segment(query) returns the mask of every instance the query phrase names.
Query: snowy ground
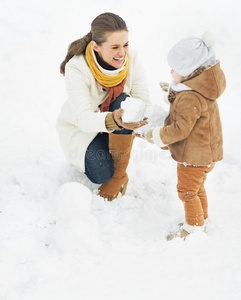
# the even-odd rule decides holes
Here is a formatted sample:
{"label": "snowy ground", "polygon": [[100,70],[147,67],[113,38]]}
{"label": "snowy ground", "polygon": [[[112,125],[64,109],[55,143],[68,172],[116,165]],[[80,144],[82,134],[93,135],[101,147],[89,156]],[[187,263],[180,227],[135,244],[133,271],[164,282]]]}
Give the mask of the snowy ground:
{"label": "snowy ground", "polygon": [[[241,50],[240,37],[241,25],[238,0],[168,1],[142,1],[137,3],[125,0],[114,1],[91,1],[71,0],[33,1],[2,0],[0,14],[0,83],[1,119],[0,156],[0,300],[153,300],[174,300],[205,299],[232,300],[241,299],[241,186],[241,171],[240,80]],[[196,232],[184,242],[178,239],[167,242],[164,236],[183,219],[183,208],[176,194],[176,164],[167,153],[136,138],[128,171],[130,179],[127,195],[108,204],[96,195],[96,187],[67,163],[60,148],[54,122],[66,97],[63,77],[59,73],[59,64],[64,57],[69,43],[87,33],[94,17],[105,11],[112,11],[121,15],[129,25],[131,46],[137,49],[146,70],[153,103],[164,106],[159,81],[171,79],[166,61],[167,50],[179,39],[188,35],[201,35],[207,28],[217,35],[216,53],[227,76],[227,90],[219,101],[221,116],[223,121],[225,157],[210,174],[207,181],[210,221],[207,234]]]}

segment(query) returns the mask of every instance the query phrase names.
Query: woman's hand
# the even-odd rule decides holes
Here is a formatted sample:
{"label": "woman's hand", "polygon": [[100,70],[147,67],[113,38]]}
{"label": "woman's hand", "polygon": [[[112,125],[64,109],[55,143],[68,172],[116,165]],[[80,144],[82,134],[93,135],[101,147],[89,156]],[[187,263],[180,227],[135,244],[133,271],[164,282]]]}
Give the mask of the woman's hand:
{"label": "woman's hand", "polygon": [[144,118],[142,121],[138,122],[128,123],[124,123],[121,117],[123,113],[123,108],[122,110],[121,108],[112,112],[114,120],[117,124],[117,125],[126,129],[133,130],[137,129],[147,124],[148,124],[147,119],[148,118]]}

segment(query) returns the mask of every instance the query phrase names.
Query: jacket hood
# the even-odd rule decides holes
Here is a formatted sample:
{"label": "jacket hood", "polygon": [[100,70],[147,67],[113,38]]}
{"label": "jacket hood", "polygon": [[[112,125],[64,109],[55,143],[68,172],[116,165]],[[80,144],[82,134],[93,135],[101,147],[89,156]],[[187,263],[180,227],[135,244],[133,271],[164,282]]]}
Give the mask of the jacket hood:
{"label": "jacket hood", "polygon": [[200,74],[200,75],[189,80],[184,83],[184,84],[200,94],[206,98],[210,100],[215,100],[220,97],[223,92],[224,92],[226,85],[225,75],[220,67],[220,62],[219,62],[214,65]]}

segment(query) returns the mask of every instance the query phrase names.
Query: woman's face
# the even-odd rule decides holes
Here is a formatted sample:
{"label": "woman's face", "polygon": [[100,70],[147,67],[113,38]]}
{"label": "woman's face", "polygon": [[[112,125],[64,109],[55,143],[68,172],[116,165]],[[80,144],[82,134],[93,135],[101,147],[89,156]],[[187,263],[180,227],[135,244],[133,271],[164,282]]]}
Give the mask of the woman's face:
{"label": "woman's face", "polygon": [[172,69],[171,71],[172,77],[176,84],[177,83],[181,83],[181,82],[183,79],[183,77],[177,73]]}
{"label": "woman's face", "polygon": [[125,61],[126,56],[128,52],[129,45],[128,36],[128,32],[125,30],[121,31],[119,31],[113,32],[108,34],[106,41],[102,44],[97,46],[96,42],[92,41],[92,46],[95,51],[97,51],[100,56],[105,62],[114,67],[118,69],[122,67]]}

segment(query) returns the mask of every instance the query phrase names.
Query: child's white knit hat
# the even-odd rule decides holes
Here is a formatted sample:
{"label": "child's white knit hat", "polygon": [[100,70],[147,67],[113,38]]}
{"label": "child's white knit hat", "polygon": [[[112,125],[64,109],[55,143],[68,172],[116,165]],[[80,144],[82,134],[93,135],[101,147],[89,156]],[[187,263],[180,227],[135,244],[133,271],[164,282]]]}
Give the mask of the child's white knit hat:
{"label": "child's white knit hat", "polygon": [[215,44],[215,40],[213,36],[210,32],[203,33],[202,39],[195,37],[188,37],[180,41],[171,48],[168,54],[167,60],[170,67],[177,73],[182,76],[187,76],[191,74],[196,69],[203,65],[213,65],[216,61],[214,49],[212,48]]}

